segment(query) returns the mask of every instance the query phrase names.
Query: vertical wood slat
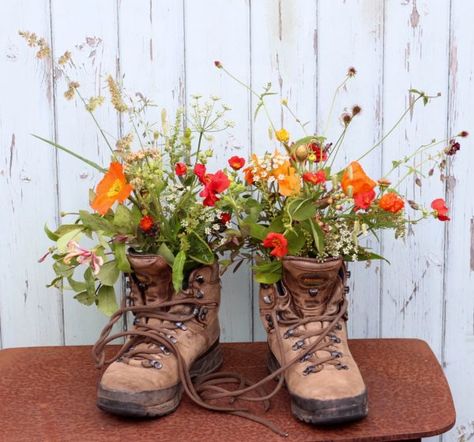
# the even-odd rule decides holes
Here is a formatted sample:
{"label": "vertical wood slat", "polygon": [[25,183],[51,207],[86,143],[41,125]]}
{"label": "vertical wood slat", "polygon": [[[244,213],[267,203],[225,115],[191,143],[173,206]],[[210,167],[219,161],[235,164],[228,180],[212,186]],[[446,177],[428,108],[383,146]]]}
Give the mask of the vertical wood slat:
{"label": "vertical wood slat", "polygon": [[0,172],[0,211],[2,215],[0,234],[0,260],[2,267],[0,282],[0,321],[1,335],[0,346],[7,347],[29,345],[62,344],[63,340],[62,306],[60,294],[55,290],[44,288],[54,276],[48,264],[39,265],[37,259],[47,251],[49,243],[42,230],[43,222],[55,225],[57,212],[57,192],[55,152],[32,138],[29,134],[34,133],[54,138],[54,103],[51,67],[47,60],[36,60],[34,49],[27,47],[26,42],[18,36],[18,30],[28,30],[50,39],[50,16],[48,0],[36,1],[0,2],[0,57],[2,65],[0,72]]}
{"label": "vertical wood slat", "polygon": [[[84,48],[74,61],[78,69],[71,70],[71,79],[80,83],[79,91],[86,98],[93,96],[102,95],[109,99],[105,78],[109,73],[115,76],[118,58],[117,47],[117,13],[115,1],[97,2],[90,0],[85,0],[72,6],[69,2],[52,0],[52,9],[54,48],[54,56],[58,57],[67,50],[73,50],[77,44],[82,44]],[[100,137],[92,119],[79,99],[69,101],[64,98],[63,93],[67,87],[66,81],[58,77],[57,86],[57,111],[56,118],[58,143],[67,146],[85,157],[90,158],[107,168],[110,160],[110,151],[103,139]],[[99,172],[66,154],[58,153],[60,211],[75,212],[80,208],[89,209],[88,190],[95,187],[101,176]],[[73,299],[71,291],[64,290],[65,344],[82,344],[95,342],[99,330],[107,321],[107,317],[102,314],[93,306],[84,306]],[[118,132],[117,117],[108,103],[96,111],[97,119],[110,136],[112,147]],[[87,38],[100,38],[104,42],[95,49],[92,43],[87,42]],[[62,220],[71,221],[76,217],[69,217]],[[96,50],[95,57],[90,55]]]}
{"label": "vertical wood slat", "polygon": [[[367,0],[347,2],[341,1],[319,2],[318,17],[318,55],[319,63],[317,100],[318,104],[318,132],[328,137],[328,142],[335,142],[342,131],[343,125],[339,117],[344,112],[351,112],[352,106],[356,104],[362,107],[362,113],[354,118],[333,168],[333,174],[364,153],[382,137],[383,38],[384,3]],[[348,265],[351,271],[350,288],[350,311],[349,332],[352,337],[362,337],[377,336],[379,323],[380,269],[380,262],[374,260],[369,267],[363,262]],[[360,162],[370,176],[377,178],[381,176],[381,147]],[[357,68],[357,75],[350,80],[337,96],[331,120],[327,123],[335,90],[340,85],[350,66]],[[376,253],[380,253],[380,246],[375,239],[364,240]],[[324,132],[328,123],[328,133]]]}
{"label": "vertical wood slat", "polygon": [[[225,2],[218,0],[205,0],[198,2],[188,0],[184,2],[185,32],[186,95],[188,102],[193,93],[202,95],[201,102],[208,100],[209,95],[217,95],[223,99],[220,103],[230,104],[232,109],[227,118],[235,122],[236,129],[231,131],[232,135],[230,141],[227,133],[218,133],[213,142],[204,141],[203,150],[212,145],[216,156],[208,164],[209,169],[228,167],[227,161],[230,156],[237,153],[244,157],[248,157],[250,142],[250,132],[249,95],[214,66],[214,61],[219,60],[224,64],[238,77],[248,83],[250,79],[249,50],[250,46],[249,35],[249,0],[229,0]],[[252,328],[250,274],[248,267],[242,266],[235,275],[230,271],[225,274],[222,281],[222,300],[220,313],[221,325],[221,340],[226,341],[247,341],[252,339]],[[235,146],[241,150],[231,153]]]}
{"label": "vertical wood slat", "polygon": [[[474,204],[472,193],[474,178],[472,171],[474,160],[473,142],[471,138],[461,139],[461,151],[453,160],[450,168],[453,179],[448,182],[446,188],[448,205],[451,209],[451,220],[446,226],[444,300],[446,311],[444,326],[443,364],[451,386],[457,410],[457,426],[460,430],[453,429],[443,440],[468,440],[474,435],[474,414],[472,405],[474,369]],[[452,0],[451,5],[450,23],[451,27],[449,61],[450,76],[449,81],[448,134],[452,136],[463,130],[473,131],[472,116],[472,104],[474,100],[474,36],[472,29],[473,9],[467,11],[465,2]]]}
{"label": "vertical wood slat", "polygon": [[[314,132],[316,124],[316,86],[317,72],[316,67],[317,55],[316,2],[312,0],[294,2],[264,0],[251,3],[251,41],[252,87],[259,94],[268,82],[272,82],[272,89],[278,95],[267,97],[266,102],[273,122],[278,130],[284,126],[295,139],[305,135],[294,119],[278,105],[282,99],[287,99],[290,107],[303,122],[309,121],[307,128],[309,134]],[[268,134],[269,122],[261,110],[253,124],[252,137],[252,152],[258,154],[278,148],[281,152],[281,145],[274,140],[270,141]],[[260,321],[258,307],[258,284],[254,284],[254,317],[253,340],[266,340],[266,335]],[[252,116],[258,103],[253,98],[252,107]]]}
{"label": "vertical wood slat", "polygon": [[[399,128],[384,144],[384,169],[389,170],[392,160],[399,159],[420,145],[428,143],[434,138],[441,140],[446,136],[447,89],[448,79],[447,61],[449,4],[444,1],[410,1],[402,4],[387,2],[385,17],[384,119],[386,133],[412,98],[408,92],[410,88],[423,88],[430,94],[442,93],[442,97],[435,100],[426,107],[421,104],[402,122]],[[443,226],[435,220],[429,220],[409,230],[405,241],[394,240],[392,232],[384,235],[384,255],[391,261],[391,265],[382,264],[383,278],[380,328],[382,336],[404,336],[419,337],[428,341],[438,356],[441,350],[443,271]],[[400,188],[402,193],[428,207],[433,199],[443,195],[443,184],[435,175],[420,188],[415,185],[412,177],[404,181]],[[401,176],[389,176],[395,185]],[[427,157],[419,155],[413,162],[418,163]],[[407,208],[414,218],[418,215]],[[424,167],[425,174],[430,167]]]}

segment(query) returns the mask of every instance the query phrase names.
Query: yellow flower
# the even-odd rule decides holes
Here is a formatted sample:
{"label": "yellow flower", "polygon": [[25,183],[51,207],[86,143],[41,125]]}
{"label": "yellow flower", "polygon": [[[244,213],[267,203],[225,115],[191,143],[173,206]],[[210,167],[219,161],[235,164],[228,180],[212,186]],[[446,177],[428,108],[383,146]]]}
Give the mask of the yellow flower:
{"label": "yellow flower", "polygon": [[107,78],[107,82],[109,90],[111,97],[111,101],[114,108],[119,112],[124,112],[128,110],[127,106],[123,100],[121,91],[119,87],[110,74]]}
{"label": "yellow flower", "polygon": [[285,129],[283,128],[275,132],[275,137],[276,135],[277,140],[283,143],[287,143],[289,140],[290,135],[288,131]]}

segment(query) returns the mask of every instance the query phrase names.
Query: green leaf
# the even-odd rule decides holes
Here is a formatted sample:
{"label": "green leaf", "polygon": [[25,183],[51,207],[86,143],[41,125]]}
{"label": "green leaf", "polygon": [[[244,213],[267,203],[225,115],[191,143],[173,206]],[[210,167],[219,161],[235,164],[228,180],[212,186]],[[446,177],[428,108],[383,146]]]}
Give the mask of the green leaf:
{"label": "green leaf", "polygon": [[119,270],[126,273],[131,273],[132,271],[131,267],[126,254],[126,244],[124,243],[116,243],[113,247],[114,254],[116,259],[117,265],[118,270]]}
{"label": "green leaf", "polygon": [[266,236],[267,236],[269,232],[268,228],[265,227],[259,224],[252,222],[245,222],[244,221],[243,226],[247,227],[249,236],[260,241],[264,240]]}
{"label": "green leaf", "polygon": [[195,232],[192,230],[188,236],[190,245],[190,249],[188,252],[188,256],[195,261],[201,263],[205,265],[209,265],[214,263],[215,257],[212,251],[206,241]]}
{"label": "green leaf", "polygon": [[308,219],[312,235],[317,249],[319,253],[323,253],[324,251],[325,246],[324,239],[324,234],[322,230],[319,225],[315,223],[312,219]]}
{"label": "green leaf", "polygon": [[59,289],[62,288],[62,284],[63,276],[59,276],[55,278],[47,285],[45,286],[48,288],[54,287]]}
{"label": "green leaf", "polygon": [[285,229],[283,222],[282,216],[276,216],[272,221],[268,229],[269,232],[283,233]]}
{"label": "green leaf", "polygon": [[115,291],[113,287],[104,285],[100,287],[97,296],[97,305],[99,310],[106,315],[110,316],[118,310],[118,306],[115,295]]}
{"label": "green leaf", "polygon": [[93,295],[91,296],[89,292],[85,291],[82,291],[74,296],[74,300],[75,299],[82,304],[89,306],[93,304],[95,300],[95,296]]}
{"label": "green leaf", "polygon": [[88,228],[94,231],[101,231],[107,234],[112,235],[116,230],[115,226],[109,221],[103,217],[97,214],[92,214],[84,210],[79,211],[80,218],[83,224]]}
{"label": "green leaf", "polygon": [[115,226],[124,228],[128,230],[131,230],[132,220],[132,214],[130,210],[125,206],[123,204],[119,204],[116,209],[113,221],[113,223]]}
{"label": "green leaf", "polygon": [[87,289],[87,285],[85,282],[75,281],[72,277],[68,277],[68,282],[71,288],[76,292],[80,292]]}
{"label": "green leaf", "polygon": [[56,261],[53,265],[53,269],[58,276],[63,277],[70,277],[73,275],[74,271],[74,266],[69,265],[65,264],[62,260],[60,261]]}
{"label": "green leaf", "polygon": [[285,237],[287,238],[288,242],[288,251],[290,255],[297,255],[305,244],[306,240],[303,232],[299,229],[295,229],[285,233]]}
{"label": "green leaf", "polygon": [[96,285],[95,277],[94,276],[90,267],[88,267],[85,271],[83,277],[86,284],[86,290],[88,293],[90,297],[95,297]]}
{"label": "green leaf", "polygon": [[312,198],[302,199],[301,197],[296,199],[292,199],[288,204],[287,209],[289,214],[294,220],[299,221],[303,221],[309,219],[315,215],[317,209]]}
{"label": "green leaf", "polygon": [[44,230],[48,238],[53,241],[57,241],[57,240],[59,237],[60,236],[50,230],[47,225],[46,223],[44,226]]}
{"label": "green leaf", "polygon": [[161,255],[167,262],[170,266],[172,266],[174,262],[175,258],[172,252],[169,248],[165,243],[162,243],[158,249],[158,255]]}
{"label": "green leaf", "polygon": [[59,253],[66,253],[67,249],[67,244],[72,240],[78,241],[79,240],[81,235],[84,228],[82,227],[77,227],[76,225],[76,228],[70,230],[59,237],[56,243],[57,244],[57,248]]}
{"label": "green leaf", "polygon": [[34,134],[32,134],[32,136],[40,140],[49,144],[58,149],[63,151],[76,158],[104,173],[108,171],[94,162],[85,158],[78,154],[70,150],[69,149],[54,142],[41,137]]}
{"label": "green leaf", "polygon": [[108,286],[113,286],[118,279],[120,272],[117,266],[117,260],[113,260],[105,263],[101,268],[98,274],[97,273],[97,278],[103,285]]}
{"label": "green leaf", "polygon": [[173,286],[176,292],[182,289],[182,284],[184,277],[184,267],[186,260],[186,255],[184,251],[180,251],[176,256],[173,264],[172,271],[172,276]]}
{"label": "green leaf", "polygon": [[359,252],[357,256],[357,260],[359,261],[363,261],[376,259],[379,260],[383,260],[389,264],[392,264],[386,258],[382,256],[371,251],[366,250],[362,249],[363,250],[359,250]]}
{"label": "green leaf", "polygon": [[281,261],[265,261],[260,263],[253,267],[253,269],[255,272],[255,278],[257,282],[267,284],[271,284],[276,282],[280,280],[282,276],[282,265]]}

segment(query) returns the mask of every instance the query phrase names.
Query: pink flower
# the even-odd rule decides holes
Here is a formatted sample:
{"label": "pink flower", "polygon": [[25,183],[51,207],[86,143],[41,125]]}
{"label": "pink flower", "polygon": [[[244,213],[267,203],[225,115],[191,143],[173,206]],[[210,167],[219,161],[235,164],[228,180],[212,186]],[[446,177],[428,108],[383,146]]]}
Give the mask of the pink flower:
{"label": "pink flower", "polygon": [[79,264],[89,264],[92,270],[94,275],[96,275],[99,273],[100,269],[104,262],[102,257],[98,256],[93,252],[89,250],[83,248],[75,241],[69,241],[67,245],[67,249],[68,253],[63,259],[64,263],[69,264],[74,257]]}

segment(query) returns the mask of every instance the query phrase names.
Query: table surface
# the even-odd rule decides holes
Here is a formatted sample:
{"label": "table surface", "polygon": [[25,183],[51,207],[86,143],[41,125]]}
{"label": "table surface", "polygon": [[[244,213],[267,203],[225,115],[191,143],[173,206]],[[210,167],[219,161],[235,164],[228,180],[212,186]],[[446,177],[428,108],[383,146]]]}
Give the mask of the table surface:
{"label": "table surface", "polygon": [[[259,405],[251,408],[289,433],[289,437],[284,439],[262,426],[236,416],[207,411],[197,406],[185,396],[176,412],[161,419],[143,420],[120,418],[101,412],[95,405],[95,392],[100,373],[94,367],[88,346],[17,348],[0,351],[0,441],[99,441],[106,440],[143,441],[153,440],[168,441],[256,441],[264,438],[265,442],[272,441],[368,441],[405,440],[440,434],[450,429],[455,424],[455,413],[450,390],[440,366],[428,345],[419,339],[368,339],[350,341],[350,346],[367,385],[369,397],[369,416],[363,420],[355,423],[330,427],[320,427],[302,423],[291,416],[288,392],[284,389],[273,399],[271,410],[265,414]],[[267,374],[265,363],[266,343],[222,343],[225,361],[222,370],[241,372],[254,382]],[[269,392],[274,386],[273,379],[266,388]]]}

